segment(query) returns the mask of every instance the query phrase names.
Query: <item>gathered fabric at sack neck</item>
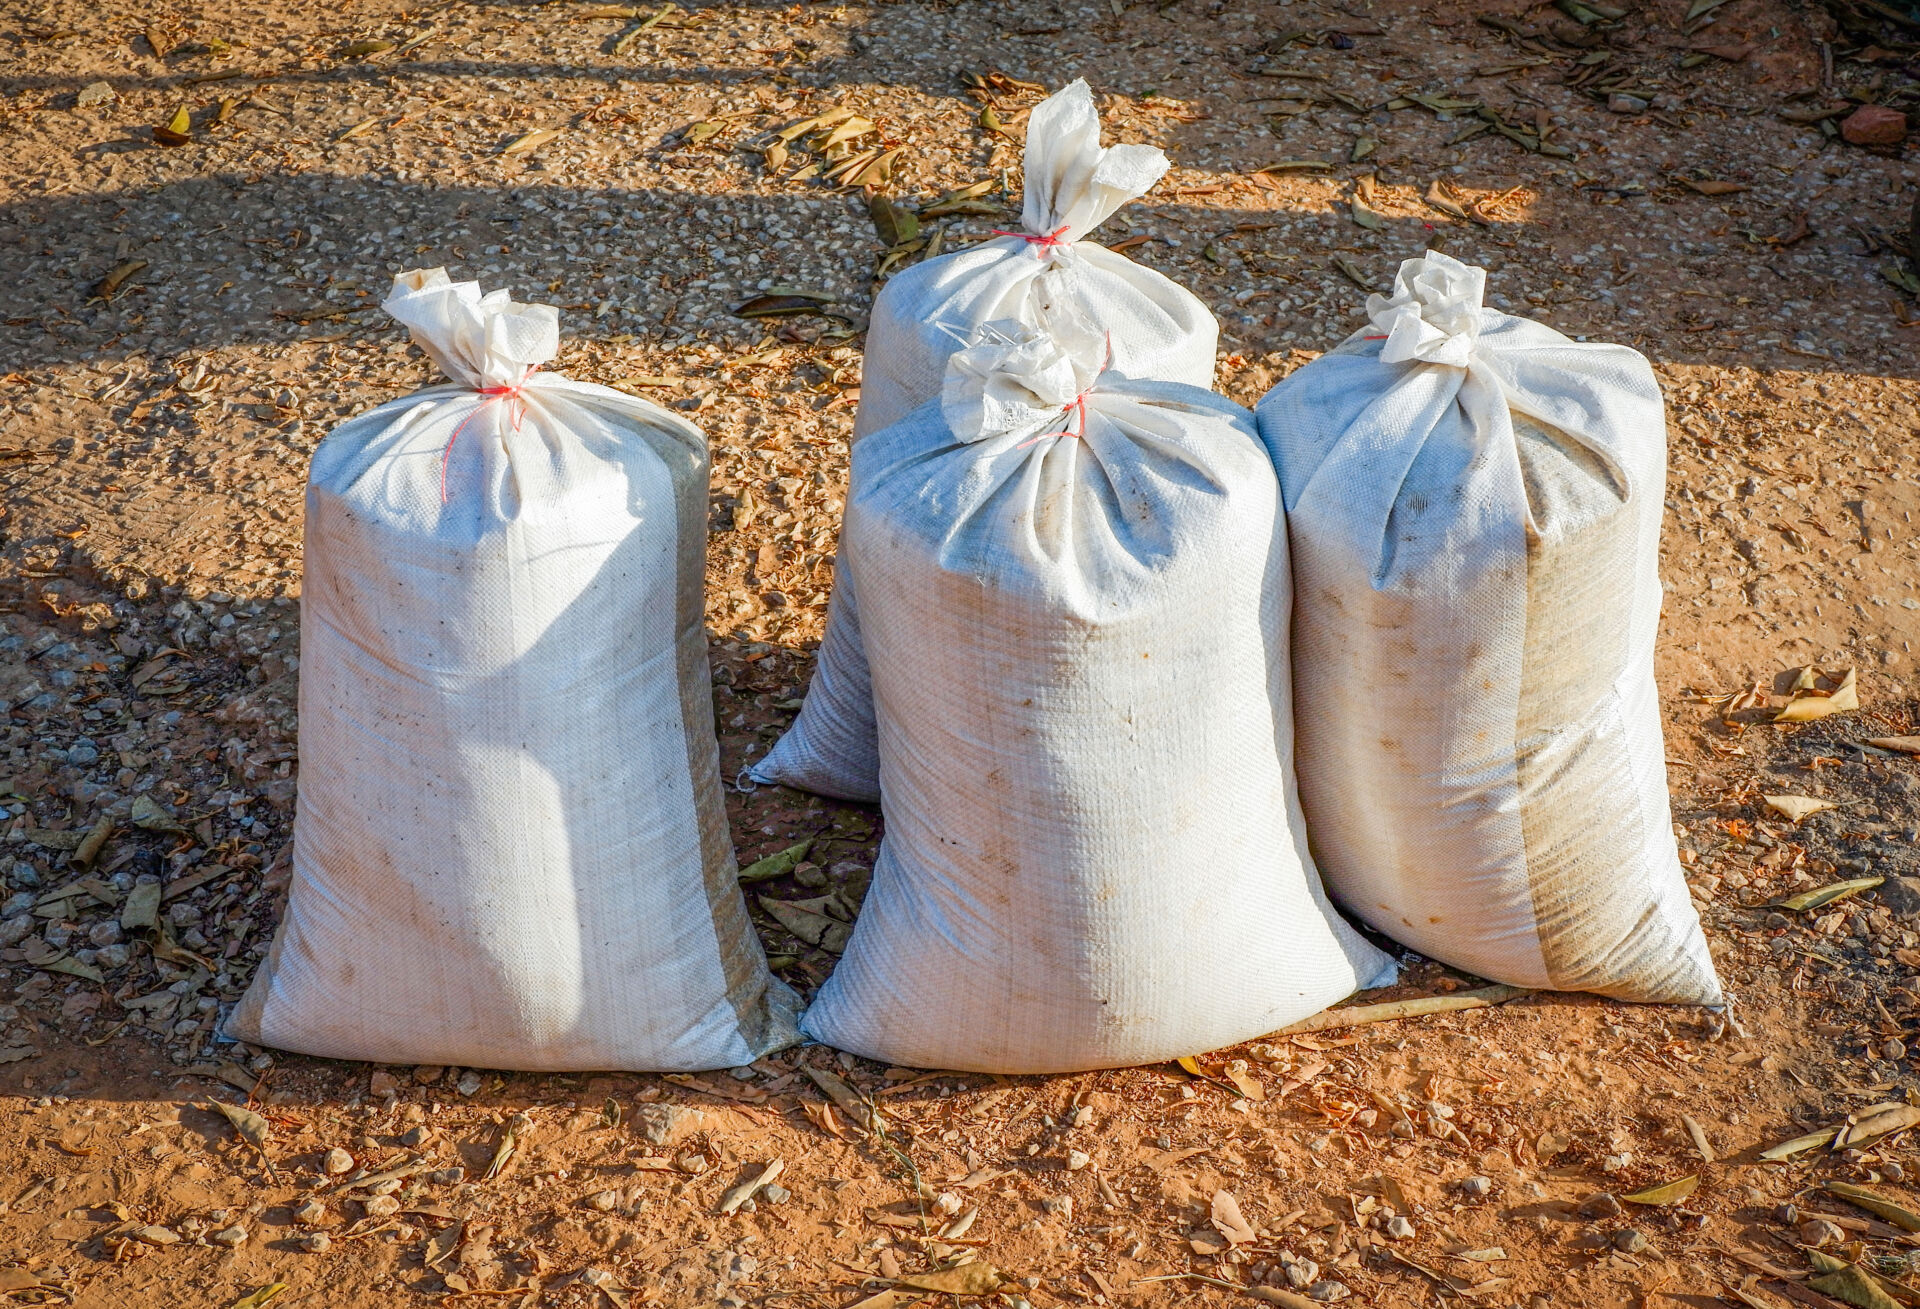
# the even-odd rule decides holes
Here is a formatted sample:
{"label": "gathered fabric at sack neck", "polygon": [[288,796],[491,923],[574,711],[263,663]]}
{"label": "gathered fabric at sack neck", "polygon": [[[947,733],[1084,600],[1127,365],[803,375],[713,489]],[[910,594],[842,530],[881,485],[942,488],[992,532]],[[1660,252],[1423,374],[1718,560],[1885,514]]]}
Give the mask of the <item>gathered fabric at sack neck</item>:
{"label": "gathered fabric at sack neck", "polygon": [[1369,324],[1361,339],[1384,341],[1379,358],[1386,363],[1422,363],[1464,368],[1472,362],[1482,327],[1486,270],[1465,263],[1432,249],[1422,257],[1401,262],[1391,295],[1370,294],[1367,301]]}
{"label": "gathered fabric at sack neck", "polygon": [[1145,194],[1166,172],[1170,164],[1161,150],[1145,145],[1100,146],[1101,125],[1090,87],[1082,78],[1038,104],[1029,115],[1024,157],[1024,189],[1021,231],[995,230],[995,235],[1022,239],[1037,258],[1044,260],[1070,255],[1074,244],[1124,204]]}
{"label": "gathered fabric at sack neck", "polygon": [[1012,435],[1031,434],[1015,448],[1024,448],[1050,436],[1084,437],[1090,409],[1097,408],[1098,386],[1112,359],[1111,344],[1080,323],[1061,330],[1045,330],[1010,319],[983,324],[972,343],[949,357],[940,400],[942,417],[955,438],[967,444]]}

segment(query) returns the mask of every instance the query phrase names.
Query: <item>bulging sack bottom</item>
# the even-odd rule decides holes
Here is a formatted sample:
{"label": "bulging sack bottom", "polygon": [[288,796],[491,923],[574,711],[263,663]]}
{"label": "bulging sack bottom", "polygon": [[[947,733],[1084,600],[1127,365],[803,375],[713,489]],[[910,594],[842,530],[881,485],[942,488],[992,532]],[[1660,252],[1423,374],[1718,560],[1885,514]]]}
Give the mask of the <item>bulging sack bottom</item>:
{"label": "bulging sack bottom", "polygon": [[871,889],[844,957],[803,1021],[811,1037],[897,1064],[1014,1073],[1129,1065],[1187,1054],[1262,1035],[1392,975],[1393,966],[1330,910],[1306,852],[1291,773],[1286,545],[1274,477],[1244,409],[1196,387],[1094,376],[1100,359],[1005,324],[1002,342],[955,356],[946,397],[855,446],[855,486],[844,529],[872,675],[887,828]]}
{"label": "bulging sack bottom", "polygon": [[227,1027],[239,1039],[329,1057],[522,1069],[696,1069],[740,1065],[796,1039],[797,999],[769,974],[737,888],[718,775],[702,617],[706,450],[698,429],[642,400],[530,370],[554,353],[554,320],[435,274],[403,275],[389,304],[462,384],[432,388],[341,424],[316,450],[308,491],[301,683],[301,771],[291,899],[269,957]]}
{"label": "bulging sack bottom", "polygon": [[1664,411],[1647,361],[1624,347],[1576,343],[1547,327],[1481,307],[1484,273],[1434,252],[1402,265],[1394,297],[1372,297],[1369,328],[1281,383],[1259,406],[1259,427],[1275,458],[1289,513],[1296,598],[1293,657],[1300,786],[1314,850],[1329,889],[1350,912],[1424,954],[1507,984],[1590,991],[1628,1000],[1718,1004],[1723,994],[1676,858],[1653,662],[1661,599],[1657,557],[1665,483]]}
{"label": "bulging sack bottom", "polygon": [[[1141,145],[1100,146],[1101,127],[1091,90],[1078,80],[1036,106],[1028,120],[1021,231],[912,266],[891,278],[876,300],[868,337],[854,440],[891,425],[940,393],[948,359],[990,322],[1013,320],[1033,328],[1104,333],[1118,374],[1209,387],[1214,376],[1218,326],[1212,314],[1193,294],[1162,275],[1084,238],[1122,205],[1149,190],[1169,166],[1161,150]],[[753,779],[866,803],[879,800],[878,757],[870,686],[861,641],[855,585],[848,568],[837,566],[827,630],[802,712],[767,757],[750,768]]]}

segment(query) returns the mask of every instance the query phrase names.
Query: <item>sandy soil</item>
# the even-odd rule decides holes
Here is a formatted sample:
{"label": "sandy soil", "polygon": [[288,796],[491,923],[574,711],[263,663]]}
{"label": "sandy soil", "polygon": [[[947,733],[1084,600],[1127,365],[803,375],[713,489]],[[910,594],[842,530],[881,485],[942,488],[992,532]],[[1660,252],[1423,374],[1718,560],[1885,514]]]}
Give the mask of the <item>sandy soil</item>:
{"label": "sandy soil", "polygon": [[[0,804],[0,1161],[0,1302],[122,1306],[295,1305],[892,1305],[953,1297],[890,1284],[973,1258],[989,1304],[1223,1305],[1296,1287],[1382,1306],[1462,1300],[1498,1306],[1834,1303],[1808,1249],[1859,1263],[1908,1304],[1913,1235],[1817,1187],[1847,1180],[1914,1207],[1920,1164],[1903,1137],[1761,1162],[1760,1148],[1919,1096],[1907,1046],[1920,984],[1920,772],[1865,741],[1913,732],[1920,614],[1910,461],[1920,370],[1903,242],[1915,173],[1906,146],[1849,146],[1831,128],[1861,102],[1913,106],[1912,28],[1838,29],[1824,9],[1758,0],[1598,9],[1259,0],[671,7],[495,3],[139,6],[22,3],[0,31],[0,482]],[[432,264],[565,307],[563,370],[687,409],[715,444],[709,620],[727,776],[766,750],[803,694],[827,603],[865,319],[885,249],[859,189],[820,180],[837,160],[768,153],[775,129],[838,105],[875,122],[851,154],[896,149],[880,188],[914,205],[987,181],[978,210],[927,222],[947,249],[1003,225],[1024,109],[1074,75],[1094,83],[1113,138],[1162,145],[1175,171],[1101,235],[1194,288],[1222,317],[1221,389],[1245,403],[1358,325],[1364,293],[1429,241],[1490,269],[1494,303],[1651,356],[1672,407],[1661,675],[1677,824],[1734,1019],[1557,995],[1202,1054],[1193,1066],[1015,1080],[878,1067],[815,1048],[693,1079],[366,1068],[248,1050],[214,1039],[278,921],[295,781],[301,487],[307,455],[332,422],[430,380],[377,303],[394,270]],[[865,886],[879,815],[767,789],[728,796],[742,862],[814,838],[807,869],[757,889],[778,899]],[[1856,670],[1862,709],[1796,728],[1764,722],[1801,666]],[[759,918],[777,966],[810,990],[834,959]],[[741,302],[789,287],[829,297],[823,315],[742,319]],[[118,908],[142,880],[163,883],[162,930],[124,931]],[[1449,994],[1480,983],[1420,963],[1387,998]],[[1867,874],[1894,881],[1805,912],[1777,901]],[[785,1171],[739,1212],[716,1214],[722,1192],[777,1159]],[[1795,827],[1759,798],[1786,792],[1836,804]],[[263,1115],[264,1151],[245,1143],[215,1101]],[[1617,1198],[1693,1175],[1699,1189],[1670,1205]],[[1247,1223],[1235,1245],[1218,1234],[1223,1192]],[[73,849],[104,817],[113,832],[87,862]]]}

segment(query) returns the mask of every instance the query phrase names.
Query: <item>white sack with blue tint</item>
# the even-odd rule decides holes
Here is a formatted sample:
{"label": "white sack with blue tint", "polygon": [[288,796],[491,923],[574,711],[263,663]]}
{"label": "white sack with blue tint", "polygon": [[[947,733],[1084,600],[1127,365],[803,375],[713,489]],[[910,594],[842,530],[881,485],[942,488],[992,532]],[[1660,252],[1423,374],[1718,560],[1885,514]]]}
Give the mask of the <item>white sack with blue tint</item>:
{"label": "white sack with blue tint", "polygon": [[1624,346],[1578,343],[1545,326],[1482,307],[1484,271],[1432,252],[1402,265],[1392,296],[1369,298],[1370,326],[1282,382],[1258,406],[1259,428],[1276,461],[1290,519],[1295,597],[1293,659],[1300,784],[1310,839],[1329,889],[1347,910],[1424,954],[1505,984],[1592,991],[1625,1000],[1718,1003],[1722,991],[1676,856],[1653,663],[1662,592],[1657,566],[1666,469],[1664,403],[1647,360]]}
{"label": "white sack with blue tint", "polygon": [[[1091,90],[1078,80],[1036,106],[1028,117],[1024,155],[1024,200],[1019,232],[914,265],[892,277],[876,299],[866,340],[855,440],[889,426],[940,394],[947,360],[987,322],[1010,320],[1043,330],[1051,324],[1108,335],[1115,372],[1131,377],[1210,387],[1214,374],[1218,326],[1210,310],[1191,293],[1161,274],[1084,239],[1122,205],[1146,193],[1169,168],[1163,152],[1147,145],[1100,145],[1101,127]],[[755,779],[868,803],[879,799],[873,710],[850,569],[838,566],[828,625],[804,707],[790,730],[750,772]]]}
{"label": "white sack with blue tint", "polygon": [[227,1027],[235,1038],[315,1055],[387,1062],[539,1070],[696,1069],[741,1065],[794,1039],[795,997],[770,976],[736,884],[713,735],[702,599],[709,457],[697,428],[643,400],[538,370],[558,349],[557,313],[430,272],[402,274],[385,305],[452,380],[342,423],[315,450],[307,494],[300,686],[300,775],[291,898],[270,954]]}
{"label": "white sack with blue tint", "polygon": [[858,443],[843,546],[859,591],[877,717],[885,838],[849,948],[803,1021],[814,1038],[892,1064],[1013,1074],[1151,1063],[1270,1033],[1392,973],[1392,965],[1330,909],[1306,852],[1291,769],[1287,546],[1275,479],[1246,410],[1200,387],[1100,373],[1104,343],[1069,346],[1009,323],[987,331],[998,340],[952,357],[944,397]]}

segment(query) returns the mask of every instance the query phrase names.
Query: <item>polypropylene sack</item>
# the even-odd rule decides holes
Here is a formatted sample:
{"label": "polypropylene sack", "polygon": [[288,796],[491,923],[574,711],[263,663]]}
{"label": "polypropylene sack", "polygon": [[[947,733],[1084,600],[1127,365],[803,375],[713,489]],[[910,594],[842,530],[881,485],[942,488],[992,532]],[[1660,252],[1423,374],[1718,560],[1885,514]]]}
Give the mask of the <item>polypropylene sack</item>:
{"label": "polypropylene sack", "polygon": [[244,1040],[329,1057],[522,1069],[696,1069],[740,1065],[796,1039],[796,997],[770,976],[737,887],[718,774],[701,602],[709,462],[697,428],[643,400],[538,370],[558,349],[556,310],[517,304],[434,270],[400,275],[385,306],[453,381],[389,403],[340,425],[316,449],[308,485],[300,679],[301,768],[290,903],[269,955],[226,1030]]}
{"label": "polypropylene sack", "polygon": [[1292,374],[1260,403],[1257,420],[1283,483],[1293,548],[1293,660],[1300,785],[1311,841],[1329,889],[1345,908],[1419,952],[1505,984],[1592,991],[1627,1000],[1718,1003],[1721,988],[1676,858],[1652,659],[1662,599],[1657,560],[1666,475],[1662,395],[1646,360],[1623,346],[1578,343],[1542,325],[1481,306],[1485,272],[1434,252],[1401,265],[1392,296],[1369,298],[1370,325],[1341,347]]}
{"label": "polypropylene sack", "polygon": [[[1203,302],[1162,275],[1083,238],[1122,205],[1148,191],[1169,167],[1161,150],[1141,145],[1100,146],[1100,121],[1087,83],[1077,81],[1034,107],[1027,123],[1022,231],[912,266],[891,278],[875,302],[866,347],[854,440],[892,424],[940,393],[947,359],[989,322],[1009,319],[1038,328],[1063,319],[1070,329],[1110,333],[1113,370],[1126,376],[1210,387],[1215,369],[1218,324]],[[828,625],[804,708],[787,734],[750,772],[755,779],[868,803],[879,799],[871,692],[861,649],[856,596],[847,568],[837,568]]]}
{"label": "polypropylene sack", "polygon": [[855,484],[842,533],[859,592],[877,716],[885,832],[872,884],[846,952],[802,1022],[811,1037],[894,1064],[1013,1073],[1119,1066],[1191,1054],[1264,1034],[1391,975],[1394,967],[1330,909],[1307,854],[1291,772],[1287,551],[1276,482],[1246,410],[1200,387],[1099,374],[1101,355],[1008,324],[951,360],[944,397],[854,446]]}

